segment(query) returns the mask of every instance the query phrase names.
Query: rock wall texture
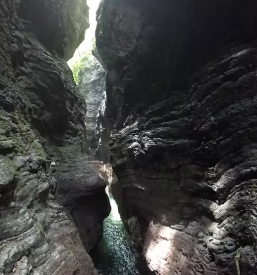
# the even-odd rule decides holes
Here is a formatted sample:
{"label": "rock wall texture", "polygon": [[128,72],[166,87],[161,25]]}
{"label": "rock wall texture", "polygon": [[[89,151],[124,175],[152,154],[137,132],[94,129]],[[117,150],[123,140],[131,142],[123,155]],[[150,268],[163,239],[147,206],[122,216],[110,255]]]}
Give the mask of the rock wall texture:
{"label": "rock wall texture", "polygon": [[[108,143],[109,137],[108,135],[109,131],[104,118],[106,102],[106,73],[102,66],[92,52],[83,58],[82,59],[80,65],[81,68],[78,75],[78,86],[81,92],[85,99],[87,105],[86,120],[87,134],[88,144],[91,150],[91,154],[96,155],[102,160],[107,161],[109,160]],[[95,54],[97,57],[97,52]]]}
{"label": "rock wall texture", "polygon": [[[87,9],[86,1],[34,0],[6,0],[0,2],[0,163],[0,274],[19,274],[42,275],[97,274],[90,258],[86,252],[79,237],[78,230],[68,217],[78,222],[77,214],[70,214],[68,205],[64,203],[65,207],[57,204],[53,195],[58,188],[69,180],[70,186],[74,184],[73,195],[82,198],[88,197],[85,191],[81,194],[81,188],[93,190],[82,178],[89,176],[96,179],[90,185],[99,186],[98,192],[104,197],[103,189],[99,184],[100,180],[94,173],[83,170],[80,174],[81,178],[81,186],[75,182],[73,177],[66,178],[66,182],[62,182],[64,168],[66,174],[80,171],[78,164],[74,161],[75,157],[80,159],[80,166],[86,158],[84,153],[87,149],[84,121],[85,113],[85,104],[75,85],[70,71],[65,61],[72,55],[82,38],[87,26]],[[92,213],[84,211],[85,218],[89,219]],[[86,224],[89,229],[97,222],[93,221]],[[71,207],[81,207],[79,202]],[[107,201],[105,205],[107,213],[109,205]],[[99,217],[104,215],[99,212]],[[95,198],[99,198],[99,194]]]}
{"label": "rock wall texture", "polygon": [[165,0],[161,1],[143,0],[105,0],[98,11],[97,45],[98,50],[108,69],[107,80],[107,117],[112,126],[112,131],[110,147],[112,164],[119,181],[118,185],[120,208],[132,235],[142,251],[150,268],[155,274],[168,275],[183,274],[206,275],[253,274],[257,273],[256,190],[257,111],[256,106],[257,33],[256,4],[254,0],[212,1]]}
{"label": "rock wall texture", "polygon": [[89,251],[97,244],[103,233],[103,220],[110,214],[110,205],[108,197],[105,191],[107,180],[103,180],[99,175],[99,171],[95,167],[94,163],[83,158],[79,158],[62,166],[58,171],[56,187],[56,198],[58,203],[63,206],[71,219],[73,220],[79,231],[80,237],[86,250]]}

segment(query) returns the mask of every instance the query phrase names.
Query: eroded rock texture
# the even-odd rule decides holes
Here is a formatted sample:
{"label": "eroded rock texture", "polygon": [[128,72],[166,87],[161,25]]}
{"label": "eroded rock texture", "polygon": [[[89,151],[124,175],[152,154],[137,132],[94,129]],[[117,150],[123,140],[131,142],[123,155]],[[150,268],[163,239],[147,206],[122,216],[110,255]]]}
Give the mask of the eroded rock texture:
{"label": "eroded rock texture", "polygon": [[122,200],[121,211],[136,242],[140,245],[149,266],[156,274],[166,275],[253,274],[257,273],[256,258],[257,224],[256,191],[257,110],[256,105],[257,80],[256,76],[257,60],[257,21],[256,17],[257,7],[254,0],[244,1],[193,1],[105,0],[99,11],[97,38],[98,50],[108,68],[107,83],[107,116],[113,127],[111,142],[111,158],[114,170],[119,180],[119,201]]}
{"label": "eroded rock texture", "polygon": [[[106,89],[105,85],[106,77],[106,73],[102,66],[94,55],[90,53],[84,57],[81,61],[81,68],[79,72],[79,77],[78,86],[81,92],[84,97],[87,104],[86,120],[87,134],[88,144],[91,150],[91,155],[98,155],[99,159],[104,160],[105,162],[109,161],[108,143],[109,137],[108,135],[109,131],[108,126],[104,118],[106,102]],[[97,53],[94,54],[97,56]]]}
{"label": "eroded rock texture", "polygon": [[87,251],[89,251],[97,244],[103,233],[103,220],[110,214],[110,206],[108,197],[105,191],[107,180],[105,181],[99,176],[99,172],[95,167],[93,163],[83,158],[81,159],[77,159],[72,162],[62,166],[58,172],[56,187],[56,196],[57,202],[65,207],[65,209],[78,228],[82,242]]}
{"label": "eroded rock texture", "polygon": [[[77,228],[68,218],[64,208],[57,204],[51,192],[55,191],[56,180],[60,178],[60,169],[73,161],[74,157],[83,158],[87,147],[84,126],[85,104],[75,85],[70,71],[65,61],[73,52],[82,38],[87,24],[87,8],[86,1],[35,0],[5,0],[0,2],[0,183],[0,274],[29,274],[40,275],[97,274],[90,258],[86,252],[80,240]],[[70,182],[71,186],[75,178],[71,178]],[[76,9],[72,8],[74,4],[78,5]]]}

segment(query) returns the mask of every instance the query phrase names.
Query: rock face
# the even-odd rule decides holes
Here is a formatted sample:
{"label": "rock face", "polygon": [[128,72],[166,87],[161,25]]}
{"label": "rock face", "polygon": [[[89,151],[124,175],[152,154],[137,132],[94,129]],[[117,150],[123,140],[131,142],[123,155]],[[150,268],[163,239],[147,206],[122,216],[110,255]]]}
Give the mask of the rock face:
{"label": "rock face", "polygon": [[[52,194],[61,180],[61,170],[66,167],[68,174],[69,164],[74,163],[70,171],[71,175],[75,166],[74,157],[85,158],[85,152],[87,148],[84,123],[85,111],[85,104],[75,85],[70,71],[65,61],[70,57],[82,38],[87,24],[87,8],[86,1],[36,0],[6,0],[0,2],[0,157],[0,274],[6,275],[11,274],[57,274],[61,275],[76,274],[97,275],[90,258],[81,243],[77,228],[68,218],[69,212],[62,206],[57,204]],[[88,213],[83,210],[87,220],[92,215],[92,211]],[[74,193],[79,192],[80,186],[76,185],[77,190],[72,189]],[[70,177],[70,184],[76,183],[75,179]],[[103,186],[98,191],[104,196]],[[77,9],[72,8],[74,4],[78,4]],[[91,177],[97,177],[92,170]],[[91,229],[92,223],[86,225]],[[108,209],[108,202],[104,205]],[[84,182],[86,188],[88,183]]]}
{"label": "rock face", "polygon": [[89,252],[101,238],[103,231],[103,220],[110,214],[110,205],[108,197],[105,191],[107,181],[105,181],[100,177],[98,172],[93,163],[82,158],[83,159],[78,159],[71,163],[64,165],[59,169],[57,178],[58,178],[56,185],[56,196],[57,202],[61,205],[63,205],[66,211],[74,222],[79,230],[80,236],[84,246]]}
{"label": "rock face", "polygon": [[256,4],[254,0],[244,1],[201,1],[105,0],[99,10],[97,37],[97,45],[99,53],[108,68],[107,81],[107,117],[112,125],[112,133],[110,146],[112,164],[119,181],[118,185],[122,202],[120,208],[135,240],[139,245],[151,270],[160,275],[191,274],[217,275],[242,274],[253,274],[257,273],[256,228],[256,164],[257,110],[256,85],[257,53],[256,43],[257,33]]}
{"label": "rock face", "polygon": [[108,161],[108,150],[107,141],[108,137],[104,137],[108,135],[108,130],[104,118],[105,109],[106,101],[106,89],[105,85],[106,79],[106,73],[102,66],[93,54],[89,54],[81,60],[81,68],[79,72],[79,77],[78,86],[80,90],[84,97],[87,104],[86,122],[87,132],[87,137],[89,146],[93,155],[98,154],[100,159],[103,160]]}
{"label": "rock face", "polygon": [[85,0],[73,0],[75,1],[66,0],[62,1],[58,0],[15,0],[16,5],[22,4],[21,12],[24,20],[28,20],[30,25],[30,31],[34,32],[38,39],[48,50],[57,52],[56,53],[60,56],[68,60],[72,57],[75,50],[83,40],[85,31],[89,27],[88,17],[89,19],[87,1]]}

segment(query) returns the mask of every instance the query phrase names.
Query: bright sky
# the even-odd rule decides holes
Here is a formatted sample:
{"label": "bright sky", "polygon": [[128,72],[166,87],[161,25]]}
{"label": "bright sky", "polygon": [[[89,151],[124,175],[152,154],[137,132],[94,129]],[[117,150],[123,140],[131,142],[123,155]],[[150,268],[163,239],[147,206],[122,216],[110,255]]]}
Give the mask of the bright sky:
{"label": "bright sky", "polygon": [[73,58],[68,61],[68,66],[69,64],[70,68],[75,61],[80,59],[80,56],[84,56],[82,55],[86,52],[90,52],[92,48],[93,43],[95,36],[95,31],[97,23],[96,20],[96,12],[100,3],[100,0],[87,0],[87,1],[89,8],[89,19],[90,27],[86,30],[85,39],[81,44],[74,54]]}

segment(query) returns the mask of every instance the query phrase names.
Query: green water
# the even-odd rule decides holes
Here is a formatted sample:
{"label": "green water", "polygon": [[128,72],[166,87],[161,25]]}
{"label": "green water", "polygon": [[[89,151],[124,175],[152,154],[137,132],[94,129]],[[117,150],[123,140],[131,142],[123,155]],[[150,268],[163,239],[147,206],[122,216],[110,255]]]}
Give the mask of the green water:
{"label": "green water", "polygon": [[92,251],[91,256],[96,268],[100,275],[138,275],[140,274],[136,266],[136,260],[133,254],[130,249],[129,242],[126,231],[122,222],[119,215],[117,206],[114,200],[111,195],[109,195],[112,209],[111,213],[104,223],[104,233],[102,239],[96,248]]}

